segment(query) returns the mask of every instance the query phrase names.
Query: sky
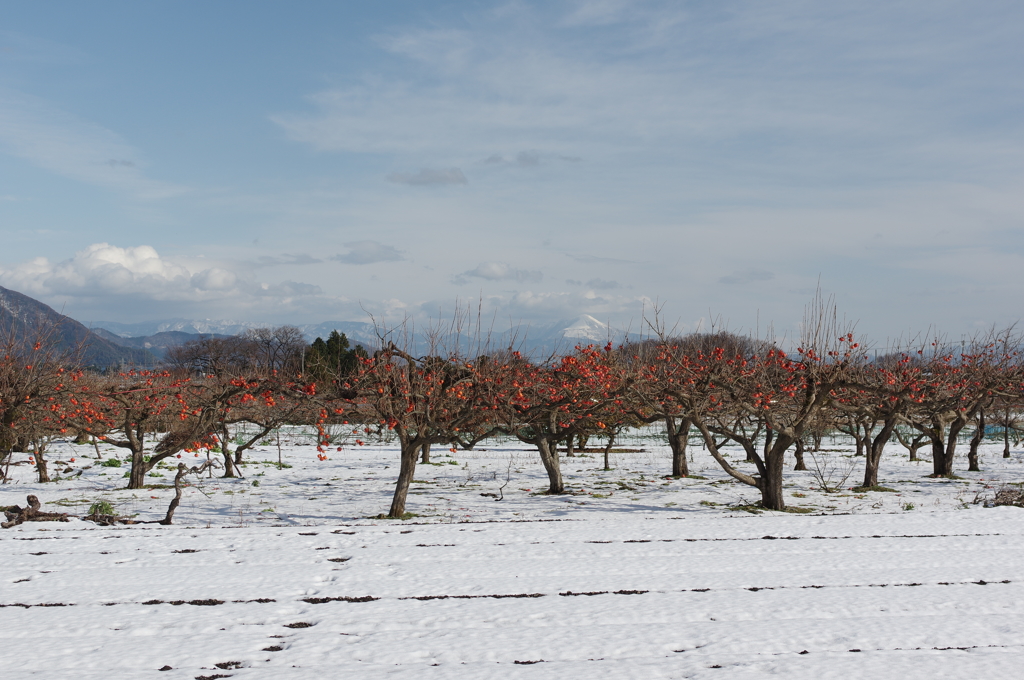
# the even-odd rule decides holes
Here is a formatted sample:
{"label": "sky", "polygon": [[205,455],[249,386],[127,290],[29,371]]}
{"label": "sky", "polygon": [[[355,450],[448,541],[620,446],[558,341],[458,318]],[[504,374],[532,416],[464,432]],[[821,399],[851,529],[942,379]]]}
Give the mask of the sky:
{"label": "sky", "polygon": [[298,324],[374,318],[445,318],[460,304],[479,308],[498,325],[547,323],[584,314],[636,331],[652,313],[683,332],[719,326],[793,333],[818,288],[859,332],[879,340],[935,330],[957,337],[1019,320],[1024,276],[1024,3],[923,0],[847,3],[792,1],[316,2],[38,2],[3,0],[0,17],[0,285],[36,297],[78,320],[132,322],[179,318]]}

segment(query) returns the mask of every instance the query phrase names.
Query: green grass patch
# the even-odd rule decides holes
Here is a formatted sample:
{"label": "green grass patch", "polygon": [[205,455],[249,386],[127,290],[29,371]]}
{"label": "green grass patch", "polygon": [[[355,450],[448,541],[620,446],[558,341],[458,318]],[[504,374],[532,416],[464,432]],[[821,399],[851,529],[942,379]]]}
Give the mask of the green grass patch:
{"label": "green grass patch", "polygon": [[103,467],[121,467],[122,464],[120,460],[116,458],[110,458],[99,464]]}
{"label": "green grass patch", "polygon": [[89,508],[89,515],[115,515],[116,513],[112,504],[107,501],[100,500],[92,503]]}
{"label": "green grass patch", "polygon": [[707,500],[699,500],[699,505],[707,507],[716,507],[722,505],[719,503]]}
{"label": "green grass patch", "polygon": [[763,512],[763,508],[758,504],[742,504],[738,505],[729,506],[729,510],[738,510],[747,512],[751,514],[760,514]]}
{"label": "green grass patch", "polygon": [[859,486],[852,489],[855,493],[878,492],[882,492],[897,493],[896,489],[891,488],[878,485],[872,486]]}
{"label": "green grass patch", "polygon": [[801,514],[805,514],[812,513],[816,510],[814,508],[799,506],[787,506],[784,510],[784,512],[790,513]]}
{"label": "green grass patch", "polygon": [[375,516],[368,517],[365,519],[392,520],[406,520],[422,516],[418,514],[410,512],[405,512],[402,516],[398,517],[392,517],[388,515],[383,513]]}

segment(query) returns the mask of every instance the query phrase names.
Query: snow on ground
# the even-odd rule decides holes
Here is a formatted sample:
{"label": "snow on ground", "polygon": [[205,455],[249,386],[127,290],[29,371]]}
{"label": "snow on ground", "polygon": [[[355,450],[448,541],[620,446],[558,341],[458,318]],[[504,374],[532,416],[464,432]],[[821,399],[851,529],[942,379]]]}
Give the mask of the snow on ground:
{"label": "snow on ground", "polygon": [[[518,678],[684,678],[1017,677],[1024,654],[1024,510],[985,507],[981,501],[1004,482],[1020,482],[1024,451],[1004,460],[997,445],[985,445],[981,473],[958,472],[962,480],[929,479],[930,462],[909,463],[901,446],[889,448],[879,482],[895,492],[822,494],[809,473],[790,473],[788,502],[812,513],[750,513],[755,491],[729,481],[697,445],[690,471],[706,479],[666,480],[669,452],[650,432],[636,432],[619,445],[635,451],[612,454],[613,471],[604,472],[598,454],[564,460],[569,496],[543,497],[544,475],[535,454],[515,442],[486,442],[478,452],[435,450],[435,465],[419,466],[408,509],[420,516],[404,521],[369,519],[388,510],[397,465],[396,449],[386,444],[331,452],[331,460],[319,462],[309,438],[294,430],[282,436],[282,470],[275,439],[251,454],[242,479],[203,478],[188,490],[171,526],[141,525],[104,529],[88,522],[30,523],[0,532],[0,620],[6,638],[0,652],[3,678],[358,678],[437,679]],[[172,492],[164,488],[125,491],[124,468],[98,466],[93,448],[59,444],[49,454],[82,476],[39,485],[27,464],[11,466],[14,482],[0,487],[0,505],[23,504],[26,493],[39,495],[44,509],[86,514],[89,504],[104,499],[141,520],[162,518]],[[857,460],[832,451],[824,464],[840,471]],[[826,441],[826,448],[849,449],[847,444]],[[859,483],[860,465],[845,487]]]}

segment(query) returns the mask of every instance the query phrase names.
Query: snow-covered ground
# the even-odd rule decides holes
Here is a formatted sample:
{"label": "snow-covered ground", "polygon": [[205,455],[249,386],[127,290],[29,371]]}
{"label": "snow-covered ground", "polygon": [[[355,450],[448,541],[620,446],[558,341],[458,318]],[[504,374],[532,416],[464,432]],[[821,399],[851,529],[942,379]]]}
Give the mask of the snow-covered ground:
{"label": "snow-covered ground", "polygon": [[[930,480],[930,462],[909,463],[901,446],[889,448],[879,482],[895,492],[817,492],[812,473],[790,473],[787,502],[812,513],[750,513],[757,492],[729,480],[697,445],[690,470],[701,478],[667,480],[669,452],[652,432],[635,432],[618,445],[635,451],[612,454],[613,471],[603,472],[599,454],[564,460],[570,495],[544,497],[545,479],[535,453],[515,442],[485,442],[477,452],[435,450],[435,465],[419,466],[407,509],[420,515],[406,521],[370,519],[388,509],[397,465],[395,446],[385,444],[334,451],[321,463],[309,438],[296,431],[282,435],[282,470],[275,439],[251,454],[242,480],[195,479],[169,527],[149,525],[103,528],[84,521],[27,523],[0,533],[0,624],[5,635],[0,664],[4,678],[393,678],[756,678],[773,675],[789,678],[1016,678],[1024,660],[1024,509],[983,507],[996,486],[1024,480],[1024,451],[1003,460],[998,445],[985,445],[981,473],[958,472],[962,480]],[[28,464],[11,466],[14,482],[0,487],[0,505],[23,504],[26,493],[37,494],[46,510],[85,514],[90,504],[103,499],[141,520],[162,518],[172,492],[165,488],[125,491],[124,468],[99,466],[92,448],[58,444],[49,453],[79,476],[40,486]],[[822,465],[839,470],[857,464],[846,488],[859,483],[860,464],[834,451]],[[826,448],[849,449],[847,444],[826,441]]]}

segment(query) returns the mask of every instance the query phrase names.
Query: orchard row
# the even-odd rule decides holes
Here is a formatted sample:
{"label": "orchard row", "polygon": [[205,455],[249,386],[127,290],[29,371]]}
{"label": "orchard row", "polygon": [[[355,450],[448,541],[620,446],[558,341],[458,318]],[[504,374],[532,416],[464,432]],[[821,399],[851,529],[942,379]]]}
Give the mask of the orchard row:
{"label": "orchard row", "polygon": [[[165,370],[100,373],[84,370],[49,348],[44,339],[27,348],[9,341],[0,369],[0,470],[15,450],[31,450],[40,481],[48,481],[46,444],[57,438],[97,439],[130,452],[129,488],[142,488],[146,474],[164,459],[201,448],[220,450],[226,476],[232,476],[245,451],[285,424],[316,427],[322,460],[331,447],[357,446],[370,439],[393,435],[400,445],[401,463],[389,516],[402,518],[417,462],[435,445],[471,447],[493,435],[512,436],[535,447],[547,473],[550,493],[563,493],[559,447],[571,448],[592,435],[614,436],[619,429],[662,421],[672,451],[671,474],[687,476],[687,444],[696,437],[728,475],[759,490],[764,508],[784,510],[783,482],[787,452],[792,452],[801,466],[804,449],[831,431],[852,434],[866,459],[863,487],[877,486],[882,450],[892,437],[910,435],[909,449],[930,448],[934,476],[952,476],[955,450],[962,433],[973,431],[968,458],[972,470],[978,468],[977,448],[988,427],[1000,429],[1008,443],[1024,404],[1024,365],[1017,351],[1017,338],[1008,331],[949,346],[937,341],[877,353],[828,323],[818,323],[790,352],[769,341],[722,333],[657,338],[618,346],[578,346],[564,355],[536,362],[511,349],[487,352],[430,350],[422,355],[384,340],[373,354],[350,348],[342,336],[296,358],[297,346],[253,345],[252,338],[202,339],[178,348]],[[720,451],[725,444],[741,446],[755,469],[750,473],[734,467]],[[162,433],[147,451],[146,433]]]}

